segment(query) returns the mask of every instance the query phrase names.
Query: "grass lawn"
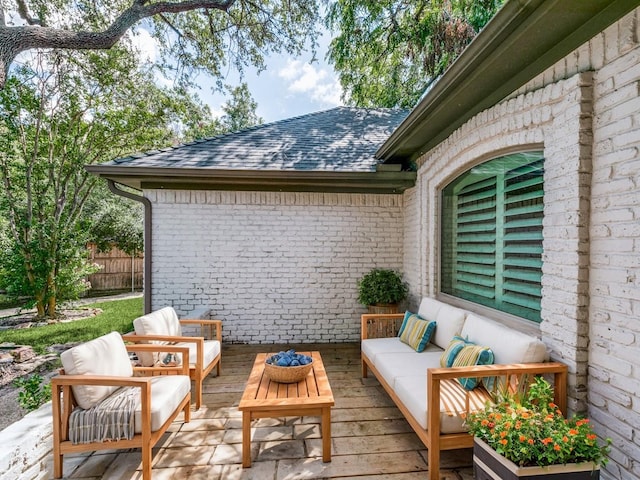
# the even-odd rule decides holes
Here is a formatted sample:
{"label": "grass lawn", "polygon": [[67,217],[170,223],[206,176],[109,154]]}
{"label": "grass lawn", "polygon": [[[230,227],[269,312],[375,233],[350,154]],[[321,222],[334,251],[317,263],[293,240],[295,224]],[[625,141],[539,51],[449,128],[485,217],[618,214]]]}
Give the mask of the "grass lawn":
{"label": "grass lawn", "polygon": [[114,331],[125,333],[133,330],[132,321],[143,314],[143,297],[97,303],[86,306],[103,309],[103,313],[91,318],[65,323],[60,323],[25,329],[2,331],[2,342],[11,342],[21,345],[30,345],[39,353],[45,353],[46,347],[55,344],[61,344],[91,340],[109,332]]}

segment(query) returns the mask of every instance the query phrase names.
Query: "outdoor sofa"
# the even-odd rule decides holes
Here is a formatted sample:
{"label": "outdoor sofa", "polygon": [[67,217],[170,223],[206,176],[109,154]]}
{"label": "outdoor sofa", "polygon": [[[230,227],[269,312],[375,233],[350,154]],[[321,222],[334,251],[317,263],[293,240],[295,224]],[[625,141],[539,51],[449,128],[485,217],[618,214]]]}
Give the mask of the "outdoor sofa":
{"label": "outdoor sofa", "polygon": [[[507,385],[513,388],[531,380],[533,375],[546,374],[553,377],[556,404],[566,415],[566,398],[567,366],[561,363],[548,361],[548,353],[544,344],[537,338],[515,330],[497,322],[431,298],[423,298],[417,314],[363,314],[361,320],[362,376],[366,377],[370,369],[398,407],[428,450],[429,480],[439,480],[440,451],[473,447],[473,437],[467,433],[464,423],[464,413],[482,408],[491,398],[490,390],[494,391]],[[422,337],[411,339],[409,332],[423,332]],[[403,337],[397,335],[404,323]]]}

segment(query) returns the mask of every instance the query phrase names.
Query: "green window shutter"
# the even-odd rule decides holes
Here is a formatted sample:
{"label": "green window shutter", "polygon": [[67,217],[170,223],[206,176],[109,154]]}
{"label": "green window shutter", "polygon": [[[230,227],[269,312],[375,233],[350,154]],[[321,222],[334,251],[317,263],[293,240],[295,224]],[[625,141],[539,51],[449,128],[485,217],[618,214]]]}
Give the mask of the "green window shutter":
{"label": "green window shutter", "polygon": [[544,199],[543,180],[543,159],[538,159],[508,172],[504,180],[504,241],[501,254],[504,267],[503,272],[504,279],[501,300],[504,304],[503,309],[532,320],[540,320],[542,261],[542,246],[543,236],[542,232]]}
{"label": "green window shutter", "polygon": [[543,158],[540,152],[511,155],[495,159],[473,168],[443,190],[441,258],[441,288],[443,292],[535,321],[540,321],[542,255],[543,183]]}

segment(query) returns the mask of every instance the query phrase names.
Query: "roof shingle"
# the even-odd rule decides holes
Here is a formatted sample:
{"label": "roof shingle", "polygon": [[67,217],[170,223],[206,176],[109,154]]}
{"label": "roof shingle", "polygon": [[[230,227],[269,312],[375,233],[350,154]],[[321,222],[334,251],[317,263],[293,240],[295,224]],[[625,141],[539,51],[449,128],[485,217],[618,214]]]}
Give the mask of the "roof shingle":
{"label": "roof shingle", "polygon": [[367,109],[351,107],[338,107],[333,109],[287,119],[166,149],[152,151],[115,160],[102,165],[161,168],[192,168],[238,170],[319,171],[336,172],[373,172],[376,168],[375,152],[408,114],[408,110],[392,109]]}

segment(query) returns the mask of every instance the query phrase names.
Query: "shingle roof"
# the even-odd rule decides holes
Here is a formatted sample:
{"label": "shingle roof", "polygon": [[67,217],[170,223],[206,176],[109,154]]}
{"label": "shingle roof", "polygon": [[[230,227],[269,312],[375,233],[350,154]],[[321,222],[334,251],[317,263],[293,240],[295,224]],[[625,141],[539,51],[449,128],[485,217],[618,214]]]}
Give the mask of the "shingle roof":
{"label": "shingle roof", "polygon": [[392,109],[368,109],[348,107],[338,107],[333,109],[287,119],[171,148],[134,155],[102,164],[104,166],[162,168],[193,168],[235,170],[358,172],[373,172],[378,161],[374,157],[375,152],[408,114],[408,110]]}

